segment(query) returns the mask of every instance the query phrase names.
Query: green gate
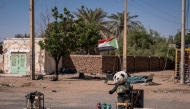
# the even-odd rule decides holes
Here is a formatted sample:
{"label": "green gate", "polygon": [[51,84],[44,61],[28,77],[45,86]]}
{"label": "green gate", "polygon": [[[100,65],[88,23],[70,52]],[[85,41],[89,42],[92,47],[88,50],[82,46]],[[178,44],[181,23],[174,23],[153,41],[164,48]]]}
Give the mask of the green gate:
{"label": "green gate", "polygon": [[11,73],[14,74],[26,74],[26,54],[22,53],[12,53],[11,56]]}

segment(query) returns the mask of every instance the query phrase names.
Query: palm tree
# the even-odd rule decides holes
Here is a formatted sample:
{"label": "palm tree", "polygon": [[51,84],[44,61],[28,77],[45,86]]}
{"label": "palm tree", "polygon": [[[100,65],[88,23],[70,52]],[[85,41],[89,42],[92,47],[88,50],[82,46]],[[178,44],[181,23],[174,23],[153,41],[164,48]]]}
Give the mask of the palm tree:
{"label": "palm tree", "polygon": [[[117,12],[117,14],[112,14],[109,16],[107,17],[110,19],[108,28],[109,28],[110,31],[117,37],[121,36],[122,32],[123,34],[124,24],[124,11],[123,13]],[[138,15],[134,15],[132,16],[128,15],[130,14],[128,11],[127,16],[128,16],[127,19],[127,26],[129,29],[132,28],[139,27],[141,23],[140,21],[133,21],[131,20],[138,17]]]}
{"label": "palm tree", "polygon": [[103,33],[109,32],[107,33],[111,32],[106,28],[106,25],[109,23],[103,18],[106,18],[107,14],[108,13],[102,10],[104,9],[98,8],[94,9],[96,10],[86,8],[85,9],[83,5],[80,10],[78,7],[77,10],[79,12],[74,12],[74,16],[75,14],[77,18],[82,20],[86,23],[91,24],[95,24],[100,25],[100,33],[104,39],[105,38],[108,37]]}

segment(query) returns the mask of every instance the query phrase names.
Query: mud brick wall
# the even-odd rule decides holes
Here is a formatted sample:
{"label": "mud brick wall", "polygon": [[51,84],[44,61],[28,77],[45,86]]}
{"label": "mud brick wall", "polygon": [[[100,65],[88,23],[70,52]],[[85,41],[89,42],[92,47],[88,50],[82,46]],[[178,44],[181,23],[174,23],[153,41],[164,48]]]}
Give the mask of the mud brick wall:
{"label": "mud brick wall", "polygon": [[[79,72],[88,73],[105,73],[108,71],[109,71],[113,72],[121,70],[122,66],[122,55],[120,58],[117,56],[110,56],[92,55],[72,55],[68,57],[63,57],[62,62],[62,66],[73,70],[74,69],[78,70]],[[128,56],[127,59],[127,71],[130,72],[149,71],[159,70],[163,70],[165,63],[164,58],[144,56]],[[174,62],[167,62],[167,66],[166,69],[174,69]],[[120,62],[121,60],[121,64]]]}
{"label": "mud brick wall", "polygon": [[135,70],[135,57],[133,56],[127,56],[127,71],[130,72],[134,72]]}
{"label": "mud brick wall", "polygon": [[[134,72],[135,71],[135,67],[134,60],[135,62],[134,57],[134,56],[127,56],[127,72]],[[122,69],[123,65],[122,62],[123,64],[123,56],[120,56],[120,59],[117,55],[119,63],[117,64],[119,64],[118,67],[118,71]],[[117,70],[116,69],[116,71],[117,71]]]}
{"label": "mud brick wall", "polygon": [[150,70],[150,66],[149,68],[150,65],[150,62],[149,57],[137,56],[133,57],[135,58],[135,71],[149,71]]}
{"label": "mud brick wall", "polygon": [[[165,62],[164,58],[161,58],[160,56],[160,70],[163,70],[165,66]],[[167,68],[167,67],[166,66],[166,68]]]}
{"label": "mud brick wall", "polygon": [[102,56],[98,55],[72,55],[68,57],[63,57],[62,60],[63,64],[62,62],[62,66],[68,68],[72,70],[75,69],[80,72],[87,73],[102,73]]}
{"label": "mud brick wall", "polygon": [[170,69],[171,70],[175,68],[175,62],[168,62],[169,65],[166,65],[169,67],[165,69]]}
{"label": "mud brick wall", "polygon": [[[170,69],[174,69],[175,67],[175,62],[168,61],[166,62],[164,58],[160,57],[159,61],[160,59],[160,70]],[[166,68],[165,66],[166,63]]]}
{"label": "mud brick wall", "polygon": [[160,59],[159,57],[150,57],[150,71],[159,70],[160,68],[160,61],[159,63]]}
{"label": "mud brick wall", "polygon": [[120,66],[120,58],[117,56],[102,56],[102,72],[106,73],[107,71],[116,72],[114,71],[119,71],[121,69]]}

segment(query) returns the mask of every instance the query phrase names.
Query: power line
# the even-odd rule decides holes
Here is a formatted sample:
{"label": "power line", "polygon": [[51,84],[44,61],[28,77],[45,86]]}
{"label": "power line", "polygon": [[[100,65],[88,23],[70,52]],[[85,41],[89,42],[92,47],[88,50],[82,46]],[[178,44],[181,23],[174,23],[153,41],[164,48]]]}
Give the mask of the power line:
{"label": "power line", "polygon": [[143,0],[142,0],[143,2],[156,9],[170,16],[175,18],[179,19],[181,18],[178,18],[175,16],[165,12],[159,9],[152,5],[148,3]]}
{"label": "power line", "polygon": [[[133,1],[135,3],[144,9],[144,10],[141,9],[129,3],[128,4],[144,12],[149,14],[150,15],[155,16],[153,17],[159,18],[166,21],[177,24],[181,24],[182,23],[175,22],[162,17],[157,15],[150,11],[140,5]],[[147,11],[144,11],[145,10]]]}

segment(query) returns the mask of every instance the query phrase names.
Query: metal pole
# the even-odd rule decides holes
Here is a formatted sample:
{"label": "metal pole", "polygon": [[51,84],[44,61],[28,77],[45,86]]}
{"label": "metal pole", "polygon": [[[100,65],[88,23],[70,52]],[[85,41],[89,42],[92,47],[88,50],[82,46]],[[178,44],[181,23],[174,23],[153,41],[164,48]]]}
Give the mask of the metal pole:
{"label": "metal pole", "polygon": [[181,65],[180,69],[181,67],[180,72],[181,76],[180,80],[180,84],[184,84],[185,83],[184,79],[185,80],[184,76],[185,76],[184,72],[185,74],[185,15],[186,5],[185,1],[187,0],[182,0],[182,25],[181,29],[182,27],[181,36]]}
{"label": "metal pole", "polygon": [[34,80],[35,80],[35,52],[34,39],[35,39],[34,32],[34,0],[30,0],[30,51],[31,49],[30,54],[30,71],[31,79]]}
{"label": "metal pole", "polygon": [[127,72],[127,0],[125,0],[124,7],[124,30],[123,43],[123,71]]}

